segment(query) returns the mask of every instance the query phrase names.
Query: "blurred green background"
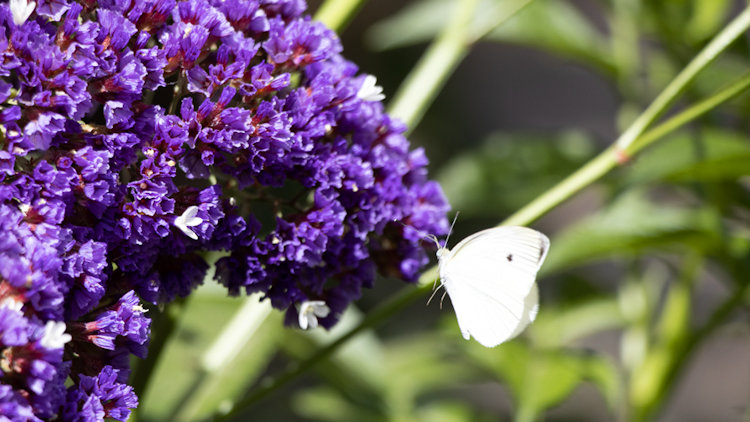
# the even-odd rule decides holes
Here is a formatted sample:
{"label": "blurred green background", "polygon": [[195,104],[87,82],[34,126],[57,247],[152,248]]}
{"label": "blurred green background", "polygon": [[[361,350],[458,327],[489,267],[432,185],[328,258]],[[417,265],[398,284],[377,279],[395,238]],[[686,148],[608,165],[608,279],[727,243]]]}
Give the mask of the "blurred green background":
{"label": "blurred green background", "polygon": [[[748,323],[750,264],[750,97],[742,95],[671,133],[532,225],[552,238],[551,251],[538,280],[541,295],[540,316],[521,338],[489,350],[461,338],[448,298],[443,307],[422,297],[345,344],[338,353],[264,398],[233,420],[346,421],[750,421],[750,329]],[[414,146],[424,147],[431,162],[431,175],[439,180],[459,217],[452,240],[495,225],[606,149],[689,61],[747,5],[731,0],[481,0],[471,24],[479,26],[494,16],[512,16],[473,44],[409,136]],[[182,305],[184,318],[167,346],[139,410],[139,420],[200,420],[233,403],[339,336],[404,287],[399,280],[381,279],[331,332],[283,329],[280,314],[260,304],[225,297],[225,291],[209,283]],[[345,56],[379,79],[389,102],[429,45],[448,24],[460,2],[452,0],[374,0],[365,3],[342,33]],[[750,66],[750,37],[741,37],[690,84],[668,115],[678,113],[741,76]],[[222,355],[228,348],[209,349],[236,311],[244,307],[229,338],[241,343],[239,354]],[[310,0],[310,11],[322,3]]]}

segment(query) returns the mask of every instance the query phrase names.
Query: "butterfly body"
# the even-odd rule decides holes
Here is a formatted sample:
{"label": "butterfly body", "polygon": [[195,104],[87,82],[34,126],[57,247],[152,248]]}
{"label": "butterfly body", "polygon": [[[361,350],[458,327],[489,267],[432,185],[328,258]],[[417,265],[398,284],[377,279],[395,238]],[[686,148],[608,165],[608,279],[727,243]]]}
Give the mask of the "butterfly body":
{"label": "butterfly body", "polygon": [[545,258],[549,247],[549,239],[542,233],[525,227],[503,226],[480,231],[462,240],[451,250],[441,247],[437,252],[440,279],[452,302],[462,334],[467,340],[472,337],[485,347],[493,347],[516,336],[535,319],[538,309],[538,291],[535,282],[536,274]]}

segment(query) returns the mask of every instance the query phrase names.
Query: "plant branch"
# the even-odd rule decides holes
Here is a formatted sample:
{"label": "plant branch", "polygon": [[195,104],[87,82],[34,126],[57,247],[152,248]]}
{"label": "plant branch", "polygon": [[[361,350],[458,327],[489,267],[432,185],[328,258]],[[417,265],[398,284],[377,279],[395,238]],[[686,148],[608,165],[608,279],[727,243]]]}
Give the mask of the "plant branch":
{"label": "plant branch", "polygon": [[715,60],[717,56],[750,27],[750,6],[748,6],[718,34],[711,41],[667,86],[648,107],[622,134],[615,143],[619,149],[625,150],[660,116],[661,116],[699,73]]}
{"label": "plant branch", "polygon": [[738,95],[750,88],[750,72],[712,96],[686,109],[647,132],[630,144],[626,149],[622,150],[616,145],[611,146],[575,172],[506,219],[501,225],[528,225],[556,206],[563,202],[607,173],[622,161],[632,156],[661,138]]}

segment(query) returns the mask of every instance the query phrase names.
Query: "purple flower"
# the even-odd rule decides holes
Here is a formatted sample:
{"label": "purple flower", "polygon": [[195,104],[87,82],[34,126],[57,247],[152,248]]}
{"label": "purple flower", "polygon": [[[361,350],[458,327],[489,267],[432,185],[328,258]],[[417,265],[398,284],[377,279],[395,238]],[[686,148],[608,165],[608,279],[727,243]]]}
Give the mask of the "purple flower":
{"label": "purple flower", "polygon": [[138,404],[138,400],[131,387],[118,381],[118,370],[106,365],[97,376],[93,377],[82,375],[76,388],[70,389],[67,395],[67,402],[62,416],[65,421],[102,421],[107,418],[123,421],[127,420],[131,412]]}
{"label": "purple flower", "polygon": [[125,420],[138,401],[127,383],[131,355],[146,357],[150,322],[140,301],[160,304],[188,295],[207,278],[206,252],[222,252],[213,277],[232,294],[262,292],[291,324],[332,327],[349,304],[374,283],[376,271],[414,281],[427,258],[418,233],[444,234],[447,204],[438,185],[427,178],[424,152],[410,149],[402,124],[385,115],[376,81],[340,56],[341,44],[334,33],[306,15],[304,0],[157,0],[113,1],[38,0],[34,8],[16,0],[0,4],[0,133],[0,292],[0,355],[4,371],[0,380],[0,412],[9,420]]}
{"label": "purple flower", "polygon": [[27,399],[9,385],[0,384],[0,414],[7,420],[13,422],[26,422],[30,421],[37,422],[42,422],[35,414]]}

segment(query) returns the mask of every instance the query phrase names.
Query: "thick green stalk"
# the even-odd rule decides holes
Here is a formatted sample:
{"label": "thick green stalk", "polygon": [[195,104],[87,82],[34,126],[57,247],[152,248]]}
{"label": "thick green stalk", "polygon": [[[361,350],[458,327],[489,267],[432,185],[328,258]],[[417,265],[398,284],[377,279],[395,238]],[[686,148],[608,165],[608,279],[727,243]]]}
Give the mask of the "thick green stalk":
{"label": "thick green stalk", "polygon": [[326,0],[320,7],[314,15],[314,19],[323,22],[329,28],[339,33],[341,33],[345,27],[365,2],[365,0]]}

